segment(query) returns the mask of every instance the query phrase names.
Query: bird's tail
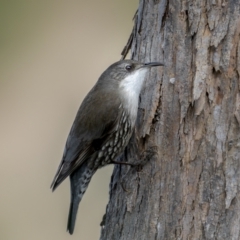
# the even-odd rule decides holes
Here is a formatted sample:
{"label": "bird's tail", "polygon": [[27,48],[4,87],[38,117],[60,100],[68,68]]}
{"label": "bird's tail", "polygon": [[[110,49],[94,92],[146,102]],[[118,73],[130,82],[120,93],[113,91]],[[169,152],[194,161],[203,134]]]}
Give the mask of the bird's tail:
{"label": "bird's tail", "polygon": [[79,205],[79,202],[71,202],[70,205],[69,213],[68,217],[68,221],[67,230],[70,234],[73,234],[75,225],[76,218]]}
{"label": "bird's tail", "polygon": [[82,198],[95,171],[87,167],[85,163],[80,168],[75,171],[70,175],[71,189],[71,200],[69,212],[68,219],[67,231],[71,234],[73,234],[79,204]]}

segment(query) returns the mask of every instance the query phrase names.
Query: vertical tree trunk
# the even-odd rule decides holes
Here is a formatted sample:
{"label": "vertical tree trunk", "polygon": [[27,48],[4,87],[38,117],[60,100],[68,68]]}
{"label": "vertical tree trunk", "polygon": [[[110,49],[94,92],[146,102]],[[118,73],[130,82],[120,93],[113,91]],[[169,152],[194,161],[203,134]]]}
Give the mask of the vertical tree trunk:
{"label": "vertical tree trunk", "polygon": [[147,79],[144,90],[141,95],[137,128],[138,144],[138,151],[131,143],[127,149],[131,157],[135,156],[135,161],[144,161],[148,162],[141,168],[124,166],[116,166],[112,177],[110,193],[110,200],[106,211],[105,224],[102,228],[101,240],[199,239],[240,239],[240,123],[240,84],[239,80],[240,64],[240,44],[239,40],[240,28],[240,1],[234,0],[141,0],[135,22],[131,46],[133,58],[144,62],[153,61],[164,61],[165,67],[152,70]]}

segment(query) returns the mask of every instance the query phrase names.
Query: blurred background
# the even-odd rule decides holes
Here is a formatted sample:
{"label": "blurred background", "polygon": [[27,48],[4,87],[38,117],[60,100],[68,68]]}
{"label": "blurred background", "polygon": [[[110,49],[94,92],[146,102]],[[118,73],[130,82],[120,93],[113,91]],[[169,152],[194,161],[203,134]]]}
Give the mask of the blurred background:
{"label": "blurred background", "polygon": [[99,239],[100,233],[100,223],[105,210],[108,199],[108,190],[112,169],[112,165],[99,170],[92,180],[88,189],[81,203],[76,224],[74,235],[70,236],[66,231],[70,195],[68,178],[53,194],[49,188],[61,159],[66,139],[78,108],[82,100],[104,70],[112,63],[120,59],[120,54],[127,41],[132,29],[133,24],[132,19],[137,8],[138,0],[103,0],[99,1],[95,0],[82,1],[78,0],[63,1],[59,0],[0,0],[0,164],[0,240],[38,240],[43,239],[70,240],[90,240]]}

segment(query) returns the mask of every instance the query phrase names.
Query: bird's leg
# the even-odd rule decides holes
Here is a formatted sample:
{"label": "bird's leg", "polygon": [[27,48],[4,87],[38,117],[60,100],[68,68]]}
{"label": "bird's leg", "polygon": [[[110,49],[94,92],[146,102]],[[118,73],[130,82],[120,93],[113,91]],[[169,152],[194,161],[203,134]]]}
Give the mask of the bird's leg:
{"label": "bird's leg", "polygon": [[125,159],[128,160],[129,158],[127,148],[125,148],[124,152],[121,156],[116,159],[118,160],[112,160],[111,163],[115,164],[126,165],[134,167],[132,166],[137,166],[140,164],[138,163],[137,163],[126,161],[120,161],[124,159],[125,160]]}
{"label": "bird's leg", "polygon": [[127,162],[118,161],[112,160],[111,163],[116,164],[124,165],[135,166],[139,165],[140,164],[135,164]]}

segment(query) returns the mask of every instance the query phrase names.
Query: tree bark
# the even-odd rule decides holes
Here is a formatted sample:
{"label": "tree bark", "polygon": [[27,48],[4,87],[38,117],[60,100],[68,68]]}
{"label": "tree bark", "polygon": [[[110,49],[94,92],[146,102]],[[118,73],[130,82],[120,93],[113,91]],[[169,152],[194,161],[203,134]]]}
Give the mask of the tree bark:
{"label": "tree bark", "polygon": [[[143,167],[115,166],[110,187],[110,200],[107,207],[104,225],[101,232],[101,240],[106,240],[197,239],[240,239],[240,95],[240,44],[239,40],[240,28],[240,0],[141,0],[139,6],[135,21],[131,44],[132,58],[143,62],[156,61],[161,61],[165,62],[165,67],[151,70],[140,98],[139,113],[137,124],[137,137],[133,138],[126,151],[128,160],[141,161],[146,162]],[[136,148],[135,142],[139,143]]]}

